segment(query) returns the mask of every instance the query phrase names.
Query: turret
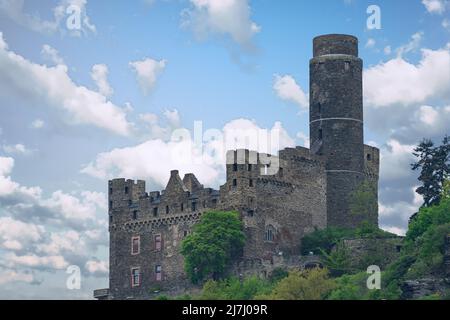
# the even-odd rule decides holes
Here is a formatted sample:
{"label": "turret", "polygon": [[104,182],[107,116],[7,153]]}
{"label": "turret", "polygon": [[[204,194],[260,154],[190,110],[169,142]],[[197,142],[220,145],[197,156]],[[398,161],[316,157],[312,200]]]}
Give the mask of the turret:
{"label": "turret", "polygon": [[314,56],[310,63],[310,137],[311,153],[324,156],[327,175],[327,220],[329,225],[344,227],[356,227],[367,218],[350,214],[350,202],[352,195],[365,179],[364,170],[363,106],[362,83],[362,70],[363,62],[358,56],[358,39],[349,35],[325,35],[314,38]]}

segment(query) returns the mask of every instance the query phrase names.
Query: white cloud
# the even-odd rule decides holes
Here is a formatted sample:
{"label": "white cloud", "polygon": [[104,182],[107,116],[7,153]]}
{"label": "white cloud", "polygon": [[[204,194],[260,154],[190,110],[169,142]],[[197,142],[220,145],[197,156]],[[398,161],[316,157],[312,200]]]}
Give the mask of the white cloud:
{"label": "white cloud", "polygon": [[[91,24],[89,17],[87,14],[87,0],[62,0],[52,9],[53,15],[53,20],[45,20],[41,19],[39,14],[36,13],[32,14],[25,12],[26,2],[28,1],[20,0],[0,0],[0,11],[1,11],[17,24],[27,28],[36,32],[51,34],[59,31],[63,34],[68,34],[74,36],[79,36],[82,34],[95,33],[96,29],[95,25]],[[71,29],[67,28],[67,20],[73,12],[72,10],[68,15],[67,11],[71,6],[75,6],[80,14],[79,16],[80,20],[79,29]]]}
{"label": "white cloud", "polygon": [[310,146],[310,137],[304,133],[302,132],[298,132],[297,134],[297,138],[302,141],[303,146],[307,148],[311,147]]}
{"label": "white cloud", "polygon": [[3,145],[3,147],[2,147],[5,153],[12,154],[18,154],[27,155],[31,153],[31,150],[30,150],[22,144],[17,144],[13,145]]}
{"label": "white cloud", "polygon": [[430,13],[441,14],[445,12],[448,2],[445,0],[422,0],[422,4],[425,6],[426,10]]}
{"label": "white cloud", "polygon": [[14,166],[14,159],[9,157],[0,157],[0,197],[5,196],[9,196],[15,194],[21,197],[30,198],[35,199],[41,196],[42,190],[38,187],[32,187],[30,188],[22,186],[16,182],[12,181],[11,177],[9,176]]}
{"label": "white cloud", "polygon": [[3,285],[7,283],[18,282],[33,283],[35,280],[33,274],[28,272],[19,272],[12,270],[2,270],[4,271],[0,271],[0,285]]}
{"label": "white cloud", "polygon": [[368,48],[372,48],[374,47],[376,43],[375,39],[371,38],[369,38],[366,43],[365,47]]}
{"label": "white cloud", "polygon": [[307,110],[309,106],[309,100],[308,96],[299,85],[298,85],[293,77],[289,75],[282,76],[275,74],[274,77],[274,81],[273,88],[278,96],[282,99],[288,101],[293,102],[299,106],[303,110]]}
{"label": "white cloud", "polygon": [[423,102],[430,98],[446,97],[450,97],[450,50],[447,46],[446,48],[436,50],[422,49],[422,58],[416,65],[408,62],[401,57],[396,58],[369,68],[364,71],[364,83],[365,101],[369,106],[382,107],[398,104],[407,105]]}
{"label": "white cloud", "polygon": [[382,146],[381,150],[380,159],[380,174],[385,181],[393,180],[410,176],[411,172],[410,164],[414,162],[414,157],[412,153],[415,146],[411,145],[403,145],[398,141],[391,139],[386,142],[386,145]]}
{"label": "white cloud", "polygon": [[59,56],[59,52],[57,50],[50,46],[46,44],[42,47],[41,54],[44,59],[53,63],[56,65],[64,65],[64,60]]}
{"label": "white cloud", "polygon": [[55,270],[59,270],[64,269],[69,265],[63,256],[59,255],[51,256],[39,256],[34,254],[22,255],[17,255],[14,253],[10,253],[5,255],[7,261],[12,265],[23,267],[40,268],[46,268]]}
{"label": "white cloud", "polygon": [[383,50],[386,55],[390,55],[392,52],[392,50],[391,46],[387,46],[383,49],[385,50]]}
{"label": "white cloud", "polygon": [[98,87],[99,93],[106,97],[110,97],[113,93],[114,92],[110,85],[108,81],[108,67],[104,64],[97,64],[92,67],[91,76],[94,81]]}
{"label": "white cloud", "polygon": [[122,135],[129,135],[132,125],[126,120],[126,116],[123,110],[107,100],[105,96],[96,92],[90,90],[83,86],[76,85],[69,76],[67,66],[63,65],[58,65],[55,67],[48,67],[34,63],[11,51],[7,51],[7,46],[3,39],[3,35],[0,31],[0,68],[2,71],[0,74],[0,96],[3,95],[9,98],[13,95],[30,99],[32,104],[42,101],[51,106],[64,110],[70,117],[71,122],[77,124],[90,124],[110,131]]}
{"label": "white cloud", "polygon": [[31,127],[34,129],[39,129],[43,128],[45,124],[43,120],[39,119],[34,120],[31,124]]}
{"label": "white cloud", "polygon": [[177,109],[173,110],[165,110],[163,113],[164,121],[166,125],[164,126],[160,124],[160,120],[157,115],[152,113],[140,114],[139,118],[146,126],[144,136],[148,139],[161,139],[165,141],[169,140],[174,129],[181,128],[181,120]]}
{"label": "white cloud", "polygon": [[[236,119],[226,124],[222,130],[206,130],[200,140],[203,144],[198,146],[186,129],[179,129],[175,131],[170,141],[166,142],[159,139],[149,140],[139,145],[123,148],[119,148],[99,154],[94,161],[83,168],[82,172],[101,179],[119,177],[139,179],[149,179],[163,187],[167,182],[170,170],[179,169],[181,173],[194,172],[203,184],[218,186],[219,178],[223,176],[227,150],[242,148],[275,154],[279,149],[296,146],[294,141],[278,121],[269,131],[261,128],[253,121],[245,119]],[[154,117],[149,117],[148,121],[155,121]],[[178,140],[181,135],[185,139]],[[211,139],[214,135],[215,139]]]}
{"label": "white cloud", "polygon": [[422,32],[417,32],[411,36],[411,41],[406,44],[402,46],[401,46],[396,50],[398,57],[402,57],[404,54],[415,51],[419,48],[424,35],[424,33]]}
{"label": "white cloud", "polygon": [[203,39],[212,36],[228,36],[235,42],[245,49],[253,49],[254,45],[252,41],[254,36],[261,30],[261,27],[251,20],[251,9],[247,0],[191,0],[192,8],[186,9],[183,13],[184,18],[182,25],[192,30],[198,38]]}
{"label": "white cloud", "polygon": [[108,275],[109,271],[109,267],[107,262],[105,261],[94,260],[90,260],[86,262],[86,268],[89,272],[93,274],[97,274]]}
{"label": "white cloud", "polygon": [[450,20],[446,18],[442,21],[442,27],[446,29],[448,31],[450,31]]}
{"label": "white cloud", "polygon": [[21,221],[15,220],[10,217],[0,217],[0,247],[4,249],[13,250],[22,250],[27,247],[36,242],[41,240],[44,236],[45,230],[43,226],[27,223]]}
{"label": "white cloud", "polygon": [[136,72],[137,80],[144,94],[148,94],[152,90],[155,85],[158,78],[161,74],[165,68],[167,61],[165,60],[159,60],[159,61],[149,58],[140,61],[130,62],[129,64],[133,69]]}

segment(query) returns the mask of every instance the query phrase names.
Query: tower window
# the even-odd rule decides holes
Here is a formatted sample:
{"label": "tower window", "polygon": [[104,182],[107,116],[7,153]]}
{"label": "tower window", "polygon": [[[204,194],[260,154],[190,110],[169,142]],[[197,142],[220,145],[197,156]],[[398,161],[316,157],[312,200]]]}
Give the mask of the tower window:
{"label": "tower window", "polygon": [[321,129],[319,129],[319,140],[322,140],[323,138],[323,130]]}
{"label": "tower window", "polygon": [[113,224],[113,217],[111,214],[109,218],[111,224],[112,222]]}
{"label": "tower window", "polygon": [[136,255],[140,253],[140,237],[138,236],[134,237],[132,237],[132,242],[131,253],[132,255]]}
{"label": "tower window", "polygon": [[128,194],[129,192],[129,188],[127,187],[125,187],[125,194]]}
{"label": "tower window", "polygon": [[248,210],[247,213],[248,218],[249,217],[253,217],[254,215],[254,210]]}
{"label": "tower window", "polygon": [[187,229],[186,231],[185,229],[183,232],[183,237],[187,237],[188,233]]}
{"label": "tower window", "polygon": [[233,166],[233,170],[235,173],[238,169],[237,163],[234,163]]}
{"label": "tower window", "polygon": [[192,202],[191,207],[192,211],[196,211],[196,202]]}
{"label": "tower window", "polygon": [[134,221],[135,220],[138,218],[138,211],[136,210],[133,211],[133,217],[132,215]]}
{"label": "tower window", "polygon": [[279,168],[279,176],[282,177],[283,177],[283,168]]}
{"label": "tower window", "polygon": [[367,154],[367,160],[370,161],[371,161],[371,154]]}
{"label": "tower window", "polygon": [[268,225],[267,227],[266,225],[265,236],[265,241],[273,242],[275,238],[276,231],[274,227],[272,225]]}
{"label": "tower window", "polygon": [[182,202],[180,206],[181,212],[185,211],[184,210],[184,205]]}
{"label": "tower window", "polygon": [[249,187],[253,187],[253,179],[250,179],[249,182]]}
{"label": "tower window", "polygon": [[113,193],[113,189],[111,188],[109,188],[109,194],[112,194]]}
{"label": "tower window", "polygon": [[213,199],[212,202],[213,207],[215,207],[217,204],[217,199]]}
{"label": "tower window", "polygon": [[170,208],[169,210],[169,206],[166,206],[166,214],[169,214]]}
{"label": "tower window", "polygon": [[155,250],[157,251],[161,251],[162,249],[162,236],[160,235],[155,235]]}
{"label": "tower window", "polygon": [[153,215],[155,218],[158,214],[158,207],[154,207],[153,210]]}
{"label": "tower window", "polygon": [[252,164],[248,164],[248,171],[252,171]]}
{"label": "tower window", "polygon": [[162,281],[162,267],[160,265],[156,265],[155,268],[155,277],[156,281]]}
{"label": "tower window", "polygon": [[345,66],[344,64],[345,71],[349,70],[350,68],[350,62],[349,61],[345,61]]}
{"label": "tower window", "polygon": [[113,205],[113,202],[111,201],[109,201],[109,208],[111,209]]}
{"label": "tower window", "polygon": [[140,286],[140,268],[134,268],[131,270],[132,282],[132,287],[135,287]]}
{"label": "tower window", "polygon": [[233,187],[236,187],[237,185],[237,179],[233,179]]}

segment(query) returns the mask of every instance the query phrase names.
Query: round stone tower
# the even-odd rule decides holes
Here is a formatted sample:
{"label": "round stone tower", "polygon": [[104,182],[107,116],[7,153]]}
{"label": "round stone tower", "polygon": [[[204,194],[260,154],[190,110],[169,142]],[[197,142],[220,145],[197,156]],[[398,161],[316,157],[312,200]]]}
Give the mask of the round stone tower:
{"label": "round stone tower", "polygon": [[324,156],[326,164],[327,178],[327,222],[328,226],[351,227],[357,227],[365,218],[350,213],[350,199],[353,193],[361,184],[364,180],[363,104],[362,87],[362,61],[358,56],[358,40],[355,36],[333,34],[316,37],[313,42],[314,56],[310,63],[310,137],[311,153]]}

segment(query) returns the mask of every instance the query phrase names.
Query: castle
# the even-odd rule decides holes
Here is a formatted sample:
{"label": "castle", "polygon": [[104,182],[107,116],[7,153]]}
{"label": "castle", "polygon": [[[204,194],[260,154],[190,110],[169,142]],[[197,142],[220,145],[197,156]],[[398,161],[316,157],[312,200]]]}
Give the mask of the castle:
{"label": "castle", "polygon": [[148,298],[153,291],[182,291],[189,286],[180,249],[181,242],[191,231],[204,212],[212,210],[237,210],[243,222],[246,239],[243,255],[238,268],[253,271],[260,270],[266,275],[264,265],[271,265],[282,256],[299,256],[302,237],[316,228],[320,229],[331,226],[355,228],[365,221],[378,225],[378,210],[364,215],[352,215],[350,208],[350,197],[366,181],[378,186],[379,158],[379,149],[363,144],[363,125],[362,61],[358,56],[358,39],[348,35],[323,35],[315,38],[313,42],[314,55],[310,62],[310,149],[299,147],[281,150],[278,155],[261,154],[248,150],[232,150],[227,153],[226,182],[217,190],[206,188],[190,172],[181,179],[177,170],[172,171],[165,190],[146,193],[144,181],[117,179],[109,181],[109,207],[110,261],[109,289],[97,290],[93,295],[100,299],[133,299]]}

